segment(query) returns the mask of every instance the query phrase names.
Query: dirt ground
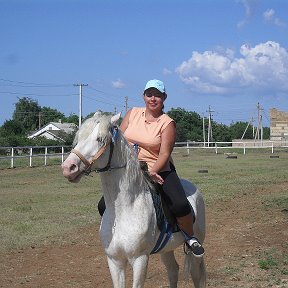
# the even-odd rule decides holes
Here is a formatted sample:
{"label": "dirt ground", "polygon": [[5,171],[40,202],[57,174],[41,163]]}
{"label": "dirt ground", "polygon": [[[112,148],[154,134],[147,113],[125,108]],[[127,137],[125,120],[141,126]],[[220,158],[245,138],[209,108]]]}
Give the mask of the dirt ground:
{"label": "dirt ground", "polygon": [[[288,242],[287,209],[279,209],[275,207],[266,207],[262,197],[274,191],[257,190],[253,196],[242,193],[236,199],[222,200],[208,206],[206,210],[207,224],[207,235],[205,245],[206,253],[205,257],[208,281],[207,286],[216,288],[235,287],[255,288],[260,287],[288,287],[287,264],[288,260],[287,251]],[[37,246],[0,255],[0,287],[88,287],[112,287],[110,276],[105,256],[98,235],[98,226],[82,230],[72,235],[66,235],[61,244]],[[159,255],[155,255],[150,258],[148,273],[145,287],[168,287],[168,283],[163,265],[161,264]],[[183,273],[183,259],[182,246],[175,252],[180,266],[180,272],[179,287],[194,287],[191,283],[185,281]],[[268,259],[270,254],[275,260],[267,270],[260,269],[258,261]],[[128,283],[127,287],[131,287],[131,271],[128,271]]]}

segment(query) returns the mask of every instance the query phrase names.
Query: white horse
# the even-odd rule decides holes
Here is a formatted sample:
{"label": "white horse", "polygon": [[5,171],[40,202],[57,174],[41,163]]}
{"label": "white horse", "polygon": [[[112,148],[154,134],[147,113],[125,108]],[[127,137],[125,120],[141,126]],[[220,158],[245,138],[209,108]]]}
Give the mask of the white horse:
{"label": "white horse", "polygon": [[[100,230],[101,241],[106,253],[114,287],[120,288],[125,287],[125,271],[128,263],[132,266],[133,274],[133,288],[144,287],[149,257],[160,234],[157,224],[151,193],[154,188],[144,176],[139,164],[136,153],[115,125],[116,121],[120,118],[120,114],[111,117],[102,115],[97,111],[94,116],[86,120],[78,131],[74,141],[76,145],[62,166],[64,176],[71,182],[78,182],[84,174],[88,174],[92,171],[100,172],[103,193],[106,205],[106,209],[102,219]],[[192,183],[181,179],[182,183],[189,201],[194,209],[196,218],[194,225],[195,236],[203,243],[205,235],[205,208],[203,198],[200,192]],[[174,250],[180,245],[184,243],[184,237],[180,231],[172,234],[166,246],[160,251],[162,260],[167,270],[170,287],[177,287],[179,267],[174,256]],[[186,270],[191,275],[196,288],[206,287],[206,274],[204,258],[197,258],[191,254],[186,254],[185,259]]]}

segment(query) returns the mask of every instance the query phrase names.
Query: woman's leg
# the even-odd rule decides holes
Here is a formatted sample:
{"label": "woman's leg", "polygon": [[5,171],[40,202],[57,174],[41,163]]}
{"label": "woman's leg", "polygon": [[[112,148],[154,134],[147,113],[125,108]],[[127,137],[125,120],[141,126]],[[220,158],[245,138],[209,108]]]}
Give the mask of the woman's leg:
{"label": "woman's leg", "polygon": [[163,197],[167,204],[169,208],[176,217],[177,223],[184,236],[189,250],[197,257],[202,257],[204,254],[204,249],[199,242],[197,238],[194,237],[193,224],[195,220],[195,215],[193,209],[188,201],[181,183],[179,178],[175,170],[159,173],[164,180],[163,189],[164,194]]}
{"label": "woman's leg", "polygon": [[179,228],[187,234],[192,237],[194,233],[193,230],[193,218],[192,213],[191,211],[188,215],[180,217],[176,217]]}

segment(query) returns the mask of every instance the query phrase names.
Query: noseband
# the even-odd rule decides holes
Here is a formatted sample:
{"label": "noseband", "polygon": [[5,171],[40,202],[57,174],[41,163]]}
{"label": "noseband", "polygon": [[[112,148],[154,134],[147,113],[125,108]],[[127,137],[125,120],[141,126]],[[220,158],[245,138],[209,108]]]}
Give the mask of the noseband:
{"label": "noseband", "polygon": [[110,142],[110,148],[109,157],[107,165],[103,168],[96,169],[92,170],[92,167],[95,161],[104,153],[107,148],[108,144],[102,146],[98,151],[92,158],[91,161],[87,160],[83,154],[79,151],[75,149],[72,149],[71,152],[72,153],[76,154],[83,163],[84,163],[85,167],[84,174],[88,175],[93,171],[97,172],[97,173],[109,171],[113,169],[118,169],[126,167],[126,164],[122,165],[118,167],[111,167],[111,161],[114,149],[116,138],[117,140],[118,134],[118,127],[113,127],[111,130],[112,134],[112,138]]}

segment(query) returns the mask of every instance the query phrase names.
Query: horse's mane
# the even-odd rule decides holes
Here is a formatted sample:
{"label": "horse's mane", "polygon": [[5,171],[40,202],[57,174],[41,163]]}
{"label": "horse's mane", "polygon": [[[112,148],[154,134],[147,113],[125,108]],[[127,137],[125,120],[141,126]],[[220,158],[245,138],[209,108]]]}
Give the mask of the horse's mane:
{"label": "horse's mane", "polygon": [[[128,170],[129,180],[130,182],[137,178],[140,182],[139,185],[147,185],[152,189],[151,179],[149,179],[148,173],[143,172],[143,169],[141,169],[137,154],[134,148],[128,142],[123,134],[120,129],[116,126],[118,130],[118,134],[115,145],[114,157],[118,157],[117,161],[120,163],[126,163],[126,169]],[[104,115],[100,112],[96,112],[93,116],[85,120],[76,134],[73,144],[74,146],[80,141],[85,141],[99,123],[99,126],[97,136],[97,140],[101,142],[105,145],[112,140],[112,135],[111,133],[113,126],[111,123],[111,116]]]}
{"label": "horse's mane", "polygon": [[96,112],[94,115],[84,121],[77,132],[73,141],[73,146],[77,146],[76,145],[79,141],[83,141],[88,138],[88,137],[92,132],[98,123],[100,124],[99,127],[98,137],[101,142],[107,143],[109,139],[108,135],[109,131],[109,129],[105,129],[111,126],[110,121],[111,117],[104,115],[103,116],[101,112]]}

